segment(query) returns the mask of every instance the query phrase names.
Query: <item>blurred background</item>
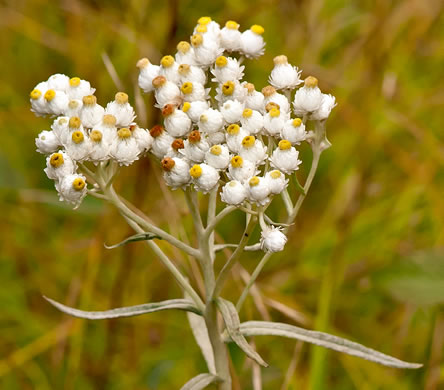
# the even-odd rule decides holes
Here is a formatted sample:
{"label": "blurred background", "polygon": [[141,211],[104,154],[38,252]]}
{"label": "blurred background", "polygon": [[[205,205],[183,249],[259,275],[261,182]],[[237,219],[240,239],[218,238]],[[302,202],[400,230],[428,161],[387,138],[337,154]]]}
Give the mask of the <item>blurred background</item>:
{"label": "blurred background", "polygon": [[[208,15],[223,25],[229,19],[239,21],[242,31],[255,23],[265,26],[266,54],[257,61],[247,61],[247,77],[259,89],[265,86],[274,56],[284,54],[307,75],[317,76],[322,91],[336,95],[338,103],[327,123],[332,147],[322,155],[319,171],[284,252],[272,257],[242,311],[241,320],[270,319],[337,334],[405,360],[424,363],[424,368],[414,371],[401,371],[284,339],[256,338],[256,347],[271,367],[262,371],[263,389],[357,389],[444,390],[444,134],[443,129],[444,89],[444,3],[439,0],[336,0],[156,1],[142,0],[82,1],[4,0],[0,2],[0,137],[0,331],[0,389],[177,389],[190,378],[206,369],[182,312],[165,312],[126,319],[94,322],[68,318],[41,299],[43,294],[69,305],[91,311],[178,297],[181,293],[172,278],[142,242],[107,251],[102,243],[116,243],[132,233],[113,208],[89,196],[77,211],[60,202],[50,180],[44,175],[45,158],[35,152],[34,138],[52,122],[47,118],[37,118],[30,112],[29,93],[37,83],[57,72],[90,80],[102,105],[111,100],[118,89],[127,92],[138,110],[138,122],[148,128],[160,120],[149,96],[141,96],[137,84],[136,60],[145,56],[156,64],[164,54],[174,54],[177,41],[187,40],[199,16]],[[191,236],[192,228],[183,197],[164,186],[158,164],[147,158],[122,171],[116,182],[120,192],[164,228],[185,239]],[[224,295],[235,301],[258,260],[258,253],[244,257]],[[234,389],[251,389],[251,364],[235,346],[229,346],[235,370]],[[221,225],[219,242],[236,242],[243,222],[242,213],[234,213]],[[193,261],[163,244],[176,263],[190,274],[193,285],[201,287]],[[298,178],[303,181],[310,165],[311,153],[306,145],[301,148],[303,164]],[[284,217],[280,202],[270,211],[274,220]]]}

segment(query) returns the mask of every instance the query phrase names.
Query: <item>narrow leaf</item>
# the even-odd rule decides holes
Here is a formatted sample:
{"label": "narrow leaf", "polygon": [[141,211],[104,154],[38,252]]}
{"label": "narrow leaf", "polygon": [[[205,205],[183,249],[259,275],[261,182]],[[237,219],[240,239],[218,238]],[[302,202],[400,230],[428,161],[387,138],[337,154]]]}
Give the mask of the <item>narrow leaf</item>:
{"label": "narrow leaf", "polygon": [[300,183],[296,175],[296,172],[294,175],[294,180],[296,187],[296,188],[302,195],[306,195],[305,191],[303,187]]}
{"label": "narrow leaf", "polygon": [[131,242],[143,241],[157,239],[161,239],[161,237],[152,233],[140,233],[129,237],[122,241],[116,244],[109,246],[105,244],[104,245],[106,249],[113,249],[127,244]]}
{"label": "narrow leaf", "polygon": [[321,332],[308,330],[291,325],[280,323],[261,321],[249,321],[241,324],[239,329],[241,334],[245,336],[254,336],[269,335],[280,336],[300,340],[358,357],[387,366],[398,368],[404,368],[413,369],[420,368],[422,364],[411,363],[405,362],[372,349],[366,347],[360,344],[336,336]]}
{"label": "narrow leaf", "polygon": [[84,311],[69,307],[44,296],[44,297],[48,302],[61,311],[75,317],[95,320],[106,319],[135,316],[163,310],[176,309],[192,312],[197,314],[201,314],[200,310],[190,300],[184,299],[176,299],[159,302],[119,308],[103,311]]}
{"label": "narrow leaf", "polygon": [[196,341],[201,350],[203,356],[207,364],[208,369],[210,373],[216,373],[214,355],[211,343],[208,335],[208,331],[203,317],[197,315],[193,313],[187,313],[188,320],[193,334]]}
{"label": "narrow leaf", "polygon": [[260,356],[249,344],[245,338],[240,331],[240,321],[237,310],[232,302],[219,298],[217,301],[218,305],[226,326],[227,331],[232,340],[252,359],[264,367],[268,367],[268,365]]}
{"label": "narrow leaf", "polygon": [[200,374],[193,378],[189,381],[183,386],[182,386],[180,390],[199,390],[203,389],[209,385],[209,384],[214,383],[220,382],[220,378],[212,374],[211,374],[205,373],[207,374]]}

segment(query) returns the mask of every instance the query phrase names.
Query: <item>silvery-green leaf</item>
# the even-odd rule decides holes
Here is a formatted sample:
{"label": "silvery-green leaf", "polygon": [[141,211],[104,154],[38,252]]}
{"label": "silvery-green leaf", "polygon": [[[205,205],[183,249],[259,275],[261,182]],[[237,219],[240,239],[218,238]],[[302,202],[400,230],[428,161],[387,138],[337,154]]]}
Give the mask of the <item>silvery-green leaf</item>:
{"label": "silvery-green leaf", "polygon": [[219,298],[217,302],[219,308],[225,323],[227,331],[232,340],[252,359],[264,367],[268,367],[268,365],[253,348],[249,345],[247,341],[240,331],[240,321],[237,310],[232,302]]}
{"label": "silvery-green leaf", "polygon": [[190,380],[185,385],[181,387],[181,390],[199,390],[203,389],[212,383],[216,383],[220,381],[220,378],[212,374],[206,373],[207,374],[202,374],[198,375]]}
{"label": "silvery-green leaf", "polygon": [[109,246],[105,244],[104,245],[106,249],[113,249],[127,244],[131,242],[143,241],[157,239],[161,239],[161,237],[152,233],[140,233],[129,237],[122,241],[116,244]]}
{"label": "silvery-green leaf", "polygon": [[192,301],[185,299],[176,299],[153,303],[144,304],[113,309],[105,311],[84,311],[69,307],[44,296],[47,301],[61,311],[75,317],[95,320],[106,319],[135,316],[163,310],[176,309],[192,312],[197,314],[201,314],[200,310],[196,307]]}
{"label": "silvery-green leaf", "polygon": [[240,333],[245,336],[254,336],[269,335],[280,336],[307,342],[368,360],[387,366],[398,368],[406,368],[413,369],[420,368],[422,364],[411,363],[405,362],[372,349],[366,347],[360,344],[336,336],[321,332],[308,330],[291,325],[280,323],[261,321],[249,321],[240,324]]}

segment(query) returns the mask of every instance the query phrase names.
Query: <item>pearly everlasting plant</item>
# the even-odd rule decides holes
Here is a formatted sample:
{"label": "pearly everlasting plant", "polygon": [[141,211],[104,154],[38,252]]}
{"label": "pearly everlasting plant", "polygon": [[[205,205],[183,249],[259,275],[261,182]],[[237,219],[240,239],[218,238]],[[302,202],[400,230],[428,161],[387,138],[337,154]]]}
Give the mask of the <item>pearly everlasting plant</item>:
{"label": "pearly everlasting plant", "polygon": [[[67,313],[81,318],[100,319],[143,314],[159,310],[176,309],[192,312],[189,321],[208,366],[208,373],[197,376],[184,385],[183,389],[201,389],[213,382],[222,390],[232,389],[226,343],[234,342],[254,361],[263,366],[268,366],[244,337],[250,336],[275,335],[302,340],[393,367],[416,368],[420,365],[404,362],[339,337],[280,323],[256,321],[240,323],[238,314],[259,273],[274,253],[285,250],[289,228],[294,221],[313,180],[322,152],[331,146],[326,136],[326,121],[336,104],[334,96],[322,92],[315,76],[301,77],[302,71],[289,63],[285,55],[276,56],[267,84],[260,90],[244,79],[245,60],[258,58],[265,52],[264,29],[257,24],[242,32],[238,23],[229,20],[223,28],[209,17],[201,17],[188,41],[179,42],[175,55],[165,55],[157,66],[145,58],[138,61],[140,87],[145,93],[154,93],[155,105],[161,110],[163,121],[148,130],[138,126],[135,112],[126,93],[117,91],[114,100],[103,106],[99,104],[90,83],[79,78],[56,74],[36,86],[30,95],[31,109],[38,116],[52,117],[51,130],[43,130],[36,139],[37,151],[46,156],[45,174],[52,180],[61,200],[78,207],[87,195],[111,202],[137,234],[123,241],[120,245],[143,239],[169,270],[183,291],[185,297],[161,302],[97,312],[77,310],[48,299],[54,306]],[[163,178],[168,186],[183,193],[193,219],[197,245],[191,246],[153,224],[150,219],[115,192],[113,182],[120,169],[148,156],[152,157],[163,171]],[[221,294],[233,268],[246,250],[264,253],[236,305],[222,298]],[[163,240],[198,260],[205,284],[205,293],[199,294],[182,272],[157,244],[155,240]],[[220,222],[234,211],[245,213],[245,225],[239,233],[240,241],[235,244],[215,245],[214,233]],[[302,186],[295,175],[301,165],[309,162],[301,161],[298,150],[303,142],[309,144],[313,152],[310,171]],[[272,202],[282,202],[287,215],[284,221],[274,222],[267,215],[267,209]],[[208,210],[204,221],[198,202],[208,196]],[[260,242],[250,242],[250,237],[255,228],[260,230]],[[234,248],[229,258],[222,258],[221,249]],[[218,320],[219,314],[225,321],[222,329]]]}

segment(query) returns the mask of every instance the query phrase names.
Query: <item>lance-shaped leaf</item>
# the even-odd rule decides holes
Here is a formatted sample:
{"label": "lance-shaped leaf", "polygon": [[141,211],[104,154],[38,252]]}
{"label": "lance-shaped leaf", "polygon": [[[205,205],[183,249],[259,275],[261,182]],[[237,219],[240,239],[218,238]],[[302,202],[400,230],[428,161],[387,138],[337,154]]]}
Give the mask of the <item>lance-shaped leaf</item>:
{"label": "lance-shaped leaf", "polygon": [[207,373],[205,374],[200,374],[193,378],[189,381],[183,386],[182,386],[180,390],[199,390],[203,389],[209,385],[209,384],[214,383],[220,382],[220,378],[212,374]]}
{"label": "lance-shaped leaf", "polygon": [[177,309],[191,312],[202,315],[201,314],[200,310],[196,307],[192,301],[185,299],[176,299],[153,303],[144,304],[113,309],[105,311],[85,311],[69,307],[44,296],[47,301],[61,311],[75,317],[94,320],[109,319],[114,318],[135,316],[164,310]]}
{"label": "lance-shaped leaf", "polygon": [[127,244],[131,242],[144,241],[156,239],[161,239],[161,237],[152,233],[141,233],[139,234],[135,234],[116,244],[109,246],[105,244],[104,245],[106,249],[113,249]]}
{"label": "lance-shaped leaf", "polygon": [[240,321],[237,310],[232,302],[219,298],[217,302],[219,308],[225,323],[227,331],[232,340],[252,359],[264,367],[268,367],[268,365],[260,356],[249,344],[245,338],[240,331]]}
{"label": "lance-shaped leaf", "polygon": [[387,366],[398,368],[406,368],[413,369],[420,368],[423,364],[410,363],[400,360],[364,346],[355,342],[322,332],[308,330],[287,324],[263,321],[250,321],[240,324],[240,333],[245,336],[258,336],[267,335],[280,336],[300,340],[321,346],[344,353],[355,356]]}

